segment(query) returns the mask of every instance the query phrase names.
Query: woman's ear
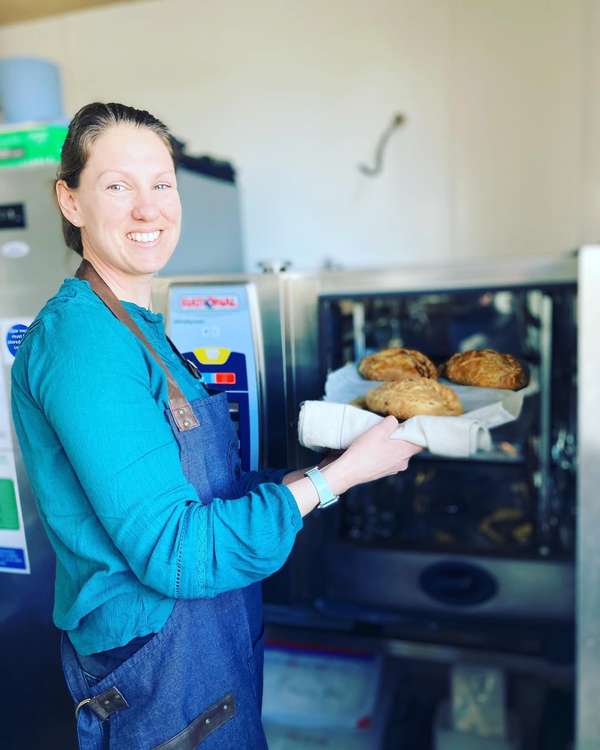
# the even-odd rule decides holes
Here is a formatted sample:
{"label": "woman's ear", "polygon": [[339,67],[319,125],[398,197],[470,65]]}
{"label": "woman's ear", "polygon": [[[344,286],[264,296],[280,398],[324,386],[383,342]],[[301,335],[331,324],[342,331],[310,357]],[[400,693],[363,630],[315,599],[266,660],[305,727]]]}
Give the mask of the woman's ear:
{"label": "woman's ear", "polygon": [[68,186],[64,180],[58,180],[55,187],[57,200],[60,209],[65,218],[73,225],[77,227],[82,227],[82,220],[79,205],[74,191]]}

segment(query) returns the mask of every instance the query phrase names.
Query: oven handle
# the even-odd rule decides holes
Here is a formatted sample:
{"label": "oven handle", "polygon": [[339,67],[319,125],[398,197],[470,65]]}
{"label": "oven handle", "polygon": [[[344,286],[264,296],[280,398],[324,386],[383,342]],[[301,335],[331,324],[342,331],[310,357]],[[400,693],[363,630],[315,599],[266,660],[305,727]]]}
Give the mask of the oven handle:
{"label": "oven handle", "polygon": [[431,565],[424,569],[420,576],[419,582],[422,589],[428,596],[437,601],[447,605],[458,606],[472,606],[484,603],[494,597],[498,590],[497,580],[485,569],[472,563],[457,561],[443,561]]}

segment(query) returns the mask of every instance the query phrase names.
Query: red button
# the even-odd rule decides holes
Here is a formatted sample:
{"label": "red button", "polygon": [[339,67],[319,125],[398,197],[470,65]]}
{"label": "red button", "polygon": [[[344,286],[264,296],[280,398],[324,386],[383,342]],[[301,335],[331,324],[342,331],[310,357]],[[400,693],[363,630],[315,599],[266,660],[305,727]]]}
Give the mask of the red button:
{"label": "red button", "polygon": [[225,372],[223,373],[216,373],[216,377],[215,382],[218,384],[236,384],[236,373],[229,373]]}

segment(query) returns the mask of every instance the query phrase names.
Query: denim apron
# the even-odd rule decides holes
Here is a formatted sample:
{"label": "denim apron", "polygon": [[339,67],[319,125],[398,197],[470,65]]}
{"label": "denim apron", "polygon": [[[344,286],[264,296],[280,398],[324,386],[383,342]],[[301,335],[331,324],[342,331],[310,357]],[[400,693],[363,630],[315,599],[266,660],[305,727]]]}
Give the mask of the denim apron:
{"label": "denim apron", "polygon": [[[171,615],[161,630],[114,670],[90,687],[69,639],[63,635],[62,644],[63,669],[70,693],[76,704],[77,731],[80,750],[268,750],[260,719],[262,687],[263,645],[262,610],[260,583],[205,599],[177,600]],[[179,391],[174,396],[170,386],[170,407],[165,412],[179,446],[183,471],[205,504],[215,496],[237,498],[241,469],[237,436],[230,417],[225,392],[188,403]],[[141,337],[154,356],[158,356],[120,304],[85,260],[77,273],[80,278],[85,278],[117,317]],[[167,370],[170,385],[175,381]]]}

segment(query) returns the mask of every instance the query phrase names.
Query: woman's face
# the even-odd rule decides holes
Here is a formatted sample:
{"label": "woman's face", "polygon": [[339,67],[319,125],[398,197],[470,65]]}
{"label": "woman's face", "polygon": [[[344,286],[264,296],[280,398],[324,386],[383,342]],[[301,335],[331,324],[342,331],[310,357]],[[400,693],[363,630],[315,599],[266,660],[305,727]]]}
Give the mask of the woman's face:
{"label": "woman's face", "polygon": [[77,222],[66,216],[80,227],[85,257],[98,260],[117,271],[136,276],[151,274],[164,267],[174,250],[180,234],[181,218],[181,207],[172,157],[160,137],[149,128],[122,124],[106,129],[92,144],[87,162],[81,174],[79,187],[72,191],[72,203],[76,210]]}

